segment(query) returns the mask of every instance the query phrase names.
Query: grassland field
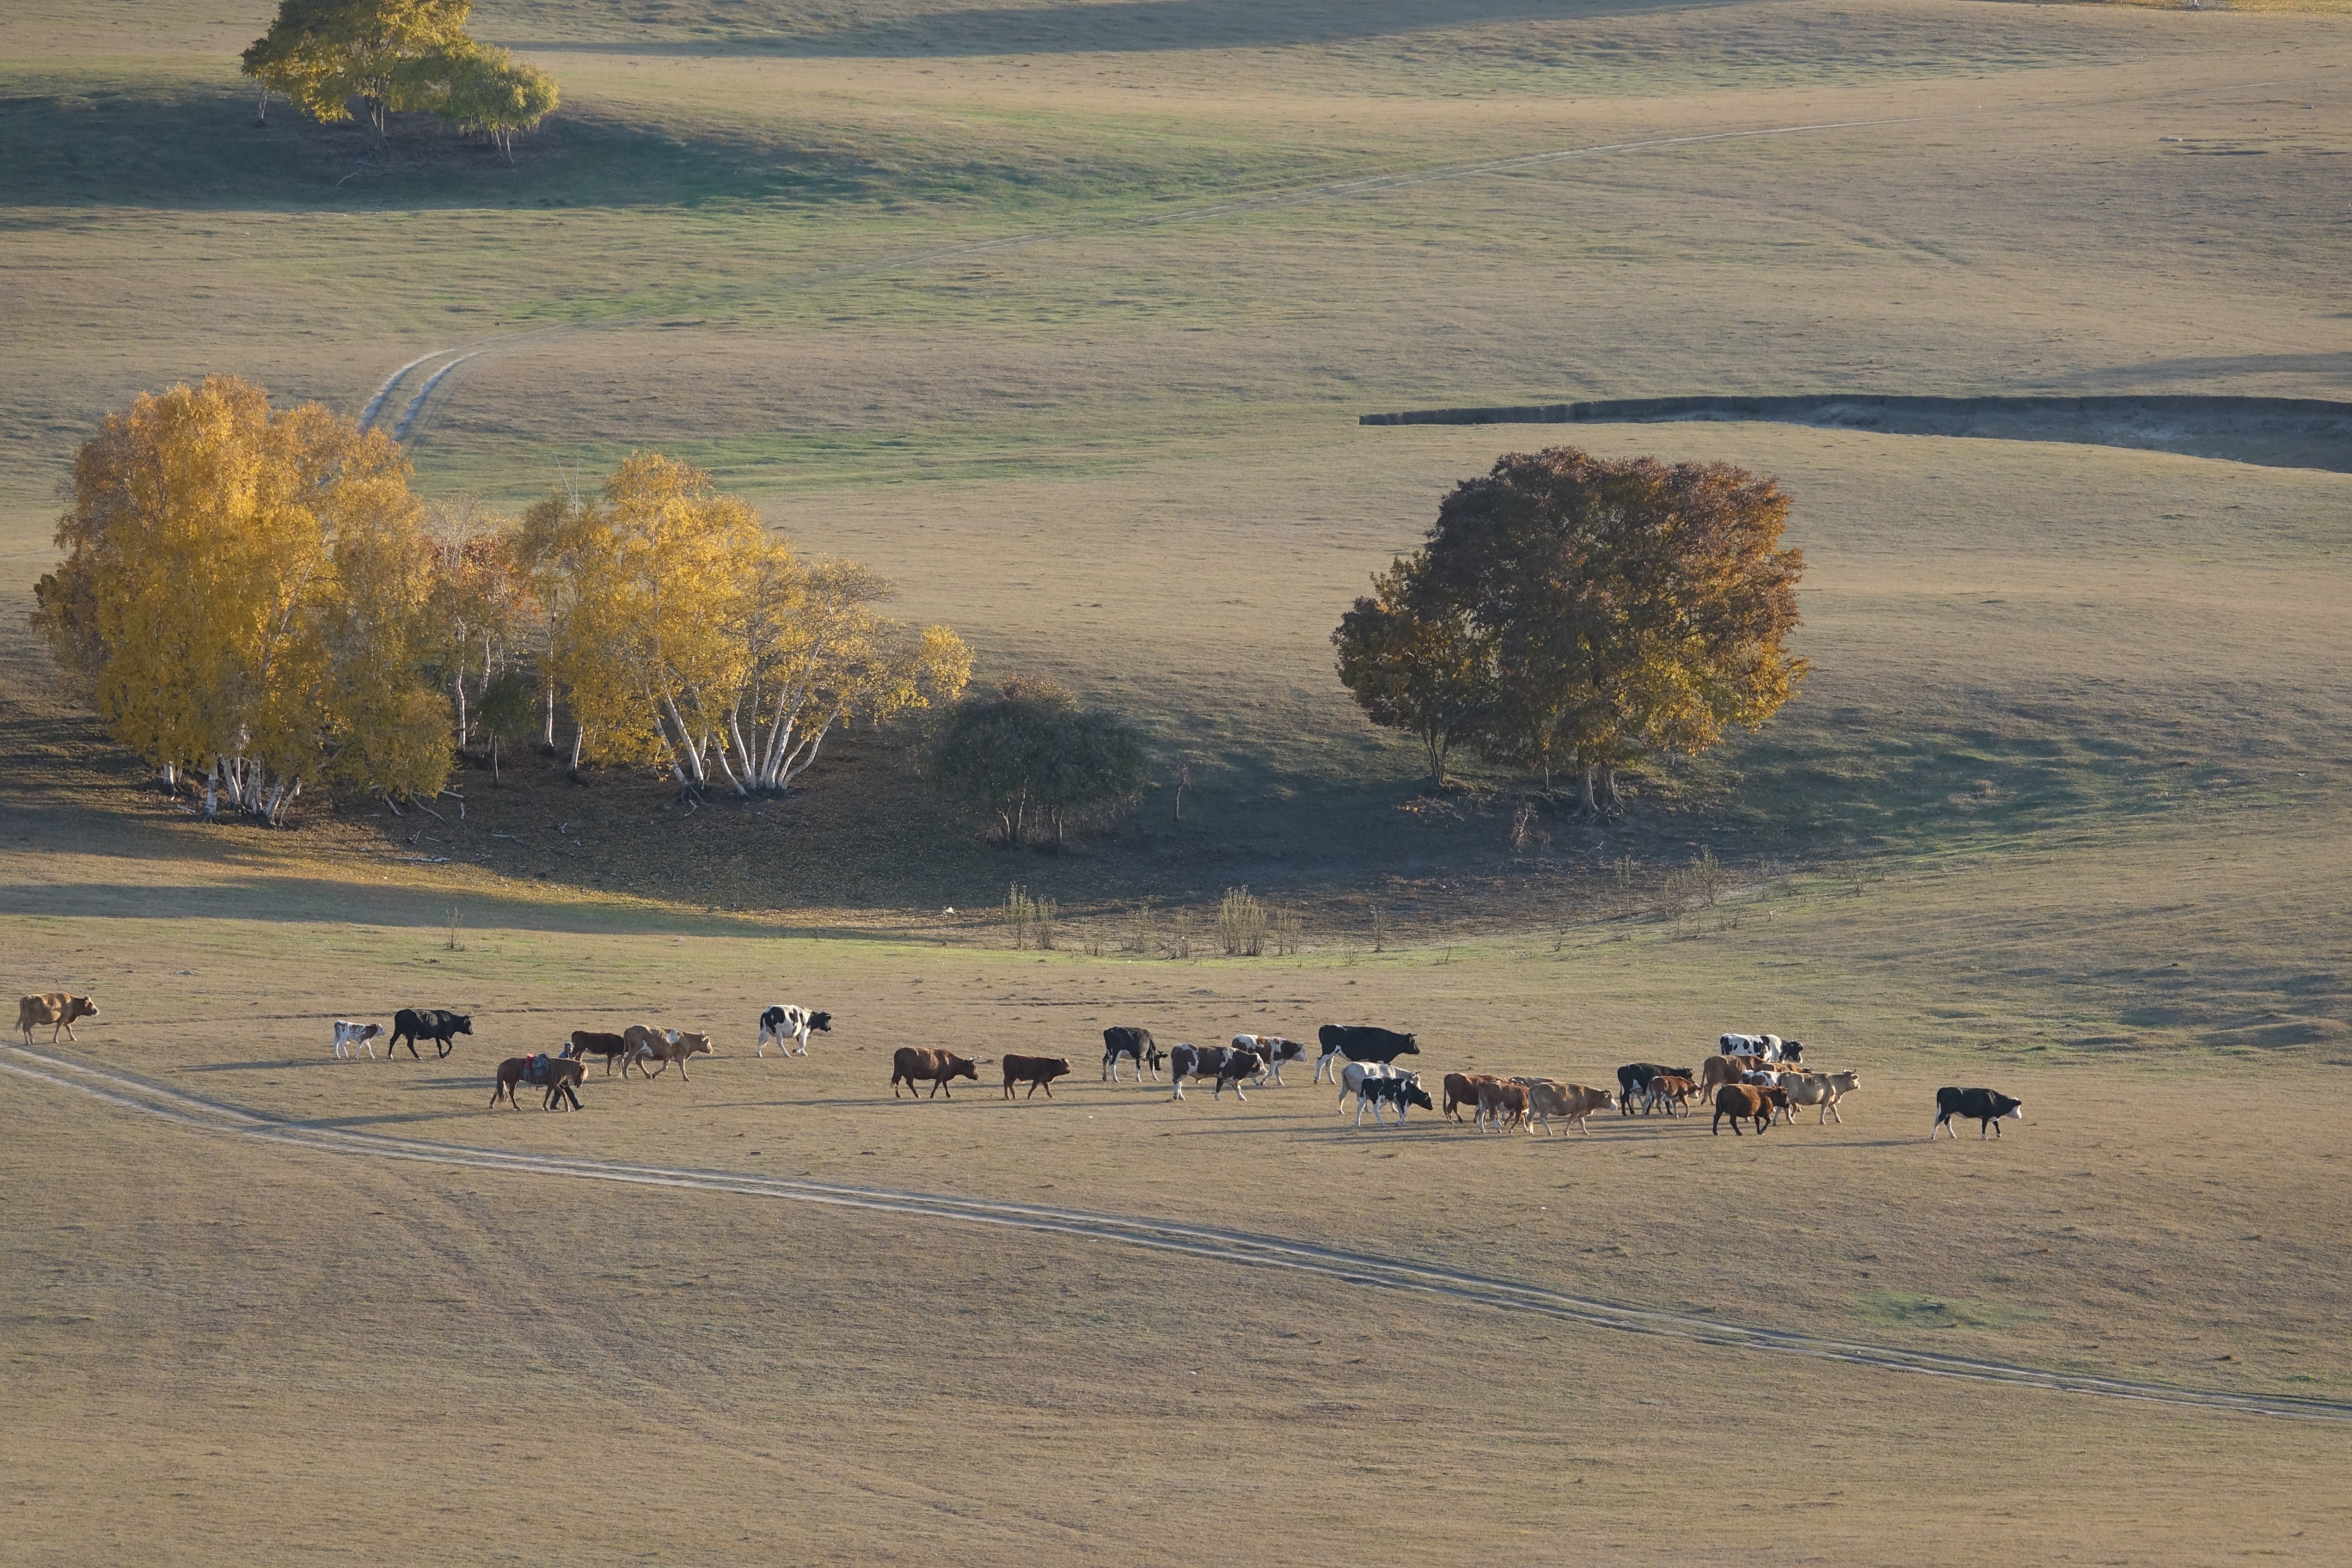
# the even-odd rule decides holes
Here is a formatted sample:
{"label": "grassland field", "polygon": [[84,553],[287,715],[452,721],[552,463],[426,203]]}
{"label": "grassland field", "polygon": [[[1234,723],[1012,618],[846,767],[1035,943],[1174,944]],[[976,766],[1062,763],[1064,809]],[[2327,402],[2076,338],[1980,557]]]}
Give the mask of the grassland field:
{"label": "grassland field", "polygon": [[[1900,1373],[1676,1329],[1638,1333],[1224,1258],[774,1195],[773,1180],[1198,1224],[1672,1315],[2339,1412],[2352,1398],[2341,1095],[2352,1057],[2345,621],[2352,474],[2150,450],[1759,424],[1367,428],[1367,411],[1701,393],[2345,395],[2350,61],[2341,12],[1853,0],[1678,5],[1489,0],[482,4],[476,28],[554,73],[566,106],[509,164],[418,124],[373,162],[357,132],[256,110],[235,65],[267,9],[18,0],[0,18],[0,925],[17,988],[90,991],[106,1011],[48,1057],[257,1119],[171,1121],[24,1052],[0,1052],[1,1563],[1435,1561],[2207,1563],[2340,1556],[2348,1425]],[[401,365],[478,349],[418,406],[407,443],[435,502],[504,512],[643,446],[692,458],[806,548],[871,560],[979,650],[982,678],[1039,670],[1133,714],[1191,788],[1064,857],[993,851],[912,778],[904,731],[849,733],[805,798],[681,814],[655,780],[465,773],[466,818],[436,825],[323,802],[290,834],[198,826],[65,700],[25,621],[74,447],[135,393],[222,370],[357,415]],[[1811,680],[1767,730],[1640,781],[1625,817],[1507,840],[1520,783],[1473,765],[1465,793],[1423,796],[1410,744],[1362,724],[1330,675],[1329,626],[1458,479],[1550,439],[1770,472],[1793,494]],[[1139,1022],[1170,1041],[1336,1020],[1415,1028],[1423,1062],[1607,1081],[1621,1060],[1694,1058],[1723,1028],[1773,1027],[1864,1079],[1845,1121],[1748,1137],[1611,1116],[1587,1140],[1350,1127],[1300,1069],[1239,1103],[1095,1081],[1100,1028]],[[485,1110],[498,1058],[643,1017],[718,1034],[691,1082],[589,1079],[580,1116]],[[1069,1054],[1078,1069],[1049,1102],[887,1103],[889,1051],[907,1042]],[[1277,960],[1156,957],[1242,882],[1301,915],[1306,951]],[[325,1019],[469,1007],[477,1030],[447,1060],[330,1061]],[[2000,1142],[1926,1142],[1934,1087],[1964,1081],[2025,1098]],[[1011,952],[985,912],[1016,879],[1061,904],[1059,951]],[[807,1060],[751,1057],[752,1018],[773,999],[834,1010]],[[537,1159],[540,1170],[395,1159],[375,1137]],[[705,1172],[692,1189],[584,1180],[568,1161]],[[1713,904],[1671,897],[1666,876],[1705,851],[1732,872]]]}

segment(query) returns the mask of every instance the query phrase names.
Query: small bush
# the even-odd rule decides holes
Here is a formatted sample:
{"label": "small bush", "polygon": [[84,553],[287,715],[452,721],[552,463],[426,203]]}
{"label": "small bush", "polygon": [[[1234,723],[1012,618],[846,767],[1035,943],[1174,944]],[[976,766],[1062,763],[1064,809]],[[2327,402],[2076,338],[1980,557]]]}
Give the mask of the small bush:
{"label": "small bush", "polygon": [[1015,951],[1033,946],[1040,950],[1053,950],[1055,930],[1055,910],[1052,900],[1033,899],[1022,885],[1015,883],[1010,887],[1003,909],[1002,917],[1012,946]]}
{"label": "small bush", "polygon": [[1710,849],[1702,848],[1698,856],[1684,867],[1670,870],[1665,877],[1665,891],[1670,902],[1678,907],[1692,901],[1711,909],[1730,885],[1730,874]]}
{"label": "small bush", "polygon": [[1301,945],[1301,918],[1294,909],[1276,912],[1267,917],[1266,936],[1279,956],[1296,955]]}
{"label": "small bush", "polygon": [[1219,912],[1218,928],[1221,945],[1226,956],[1262,956],[1264,950],[1267,925],[1265,909],[1245,887],[1227,889]]}

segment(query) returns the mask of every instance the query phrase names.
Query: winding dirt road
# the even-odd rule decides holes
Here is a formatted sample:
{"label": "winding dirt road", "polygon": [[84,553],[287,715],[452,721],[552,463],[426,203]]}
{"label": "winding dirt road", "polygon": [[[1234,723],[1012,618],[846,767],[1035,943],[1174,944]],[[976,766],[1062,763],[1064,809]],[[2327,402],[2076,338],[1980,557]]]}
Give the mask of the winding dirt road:
{"label": "winding dirt road", "polygon": [[2352,1403],[2178,1387],[2052,1371],[1720,1321],[1570,1294],[1481,1275],[1183,1222],[1108,1215],[1040,1205],[850,1186],[816,1181],[536,1154],[398,1138],[278,1121],[73,1060],[8,1045],[0,1067],[15,1078],[86,1095],[117,1109],[165,1120],[194,1131],[240,1137],[317,1152],[402,1160],[457,1168],[733,1194],[992,1226],[1176,1254],[1212,1263],[1295,1270],[1360,1285],[1422,1292],[1444,1300],[1528,1313],[1563,1321],[1755,1352],[1799,1356],[1876,1369],[2223,1413],[2352,1423]]}

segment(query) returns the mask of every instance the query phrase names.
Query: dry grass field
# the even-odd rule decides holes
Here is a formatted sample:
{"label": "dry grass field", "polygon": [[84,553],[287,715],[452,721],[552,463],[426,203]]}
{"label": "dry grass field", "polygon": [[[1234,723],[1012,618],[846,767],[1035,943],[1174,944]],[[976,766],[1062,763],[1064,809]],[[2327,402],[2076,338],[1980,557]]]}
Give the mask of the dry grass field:
{"label": "dry grass field", "polygon": [[[18,0],[0,27],[0,925],[17,986],[97,994],[79,1042],[0,1052],[0,1448],[4,1563],[1437,1561],[2200,1563],[2341,1554],[2352,1225],[2336,1107],[2351,1064],[2347,473],[2139,450],[1755,424],[1364,428],[1373,410],[1701,393],[2342,395],[2352,362],[2341,193],[2352,124],[2341,10],[1802,0],[1689,6],[1528,0],[484,2],[477,26],[557,75],[566,110],[508,166],[415,127],[374,167],[353,132],[255,117],[234,57],[268,21],[262,7]],[[321,805],[291,834],[198,826],[63,701],[24,623],[73,447],[135,392],[222,370],[354,413],[418,355],[479,348],[419,405],[408,444],[435,500],[503,510],[646,445],[700,461],[806,547],[870,559],[979,649],[982,678],[1036,669],[1133,712],[1192,788],[1066,857],[1000,855],[921,792],[898,734],[854,733],[804,800],[680,816],[651,780],[466,776],[467,820],[432,826]],[[1409,746],[1363,726],[1331,678],[1328,632],[1353,594],[1497,452],[1556,439],[1770,472],[1795,498],[1811,682],[1769,729],[1642,784],[1629,816],[1510,847],[1511,780],[1425,799]],[[1096,1081],[1100,1027],[1139,1022],[1170,1042],[1338,1020],[1417,1029],[1424,1062],[1607,1081],[1621,1060],[1695,1058],[1722,1028],[1775,1027],[1865,1079],[1845,1121],[1750,1137],[1609,1116],[1587,1140],[1349,1127],[1302,1068],[1241,1103]],[[498,1058],[636,1018],[713,1029],[723,1054],[649,1084],[591,1075],[580,1116],[485,1110]],[[907,1042],[1070,1055],[1055,1100],[888,1103],[888,1054]],[[1912,1373],[1765,1347],[1747,1329],[2267,1403],[2271,1415]],[[1203,942],[1202,909],[1244,881],[1302,915],[1296,958],[1170,962],[1136,928]],[[1333,1273],[1104,1238],[1096,1219],[991,1225],[984,1204],[1148,1220],[1358,1257]],[[325,1019],[471,1008],[478,1029],[446,1061],[330,1061]],[[1996,1083],[2027,1102],[2001,1142],[1926,1142],[1937,1084]],[[1444,1274],[1659,1314],[1643,1332],[1412,1288]],[[1060,951],[1009,952],[983,914],[1018,879],[1063,906]],[[772,999],[834,1010],[808,1060],[751,1057],[752,1018]],[[1736,889],[1677,909],[1664,877],[1704,849]],[[818,1204],[814,1186],[908,1196]]]}

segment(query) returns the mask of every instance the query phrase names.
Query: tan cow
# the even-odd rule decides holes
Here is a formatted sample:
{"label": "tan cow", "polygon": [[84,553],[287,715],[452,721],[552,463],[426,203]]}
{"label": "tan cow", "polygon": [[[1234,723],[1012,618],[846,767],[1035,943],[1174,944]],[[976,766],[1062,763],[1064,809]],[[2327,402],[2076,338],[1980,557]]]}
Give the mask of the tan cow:
{"label": "tan cow", "polygon": [[1830,1074],[1785,1075],[1780,1086],[1787,1090],[1792,1115],[1794,1106],[1817,1105],[1822,1109],[1816,1124],[1823,1124],[1833,1116],[1842,1126],[1843,1119],[1837,1109],[1839,1100],[1845,1095],[1855,1091],[1859,1086],[1859,1072],[1848,1071]]}
{"label": "tan cow", "polygon": [[76,1039],[71,1026],[78,1019],[98,1017],[100,1010],[89,997],[60,993],[24,995],[20,1000],[18,1027],[27,1047],[33,1045],[32,1031],[36,1026],[53,1026],[52,1044],[56,1044],[60,1030],[67,1040]]}
{"label": "tan cow", "polygon": [[1615,1091],[1539,1079],[1528,1084],[1531,1117],[1543,1121],[1546,1136],[1552,1136],[1551,1118],[1558,1117],[1580,1128],[1588,1138],[1591,1132],[1586,1120],[1591,1113],[1616,1107]]}
{"label": "tan cow", "polygon": [[[707,1034],[668,1029],[634,1048],[629,1060],[635,1061],[647,1079],[658,1077],[673,1062],[679,1066],[682,1081],[687,1081],[686,1062],[692,1054],[711,1054],[714,1049]],[[643,1065],[648,1061],[658,1061],[660,1065],[646,1073]],[[635,1032],[640,1026],[633,1026],[625,1035]],[[627,1063],[624,1063],[624,1075],[625,1079]]]}

